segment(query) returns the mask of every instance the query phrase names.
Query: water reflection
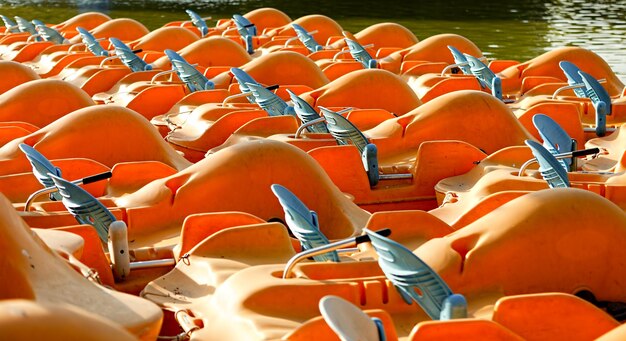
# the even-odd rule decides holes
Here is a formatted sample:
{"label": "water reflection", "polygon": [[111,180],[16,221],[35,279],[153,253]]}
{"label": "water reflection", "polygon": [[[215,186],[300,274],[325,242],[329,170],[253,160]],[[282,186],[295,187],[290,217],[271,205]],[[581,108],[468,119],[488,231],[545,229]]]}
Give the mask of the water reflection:
{"label": "water reflection", "polygon": [[227,17],[234,13],[244,13],[259,7],[277,7],[294,19],[307,14],[318,13],[327,15],[337,20],[344,29],[355,32],[375,23],[387,21],[394,21],[406,26],[421,39],[440,33],[457,33],[472,39],[490,58],[527,60],[556,47],[577,45],[590,49],[602,56],[622,78],[626,80],[626,3],[617,1],[587,2],[583,0],[529,0],[522,2],[503,2],[499,0],[484,0],[479,3],[465,0],[451,0],[443,1],[421,0],[407,2],[401,1],[343,0],[291,1],[281,0],[150,0],[119,1],[61,0],[31,1],[0,0],[0,13],[11,16],[16,15],[52,22],[59,22],[77,13],[94,10],[104,12],[113,17],[133,17],[153,30],[169,21],[186,19],[183,9],[190,8],[204,16]]}

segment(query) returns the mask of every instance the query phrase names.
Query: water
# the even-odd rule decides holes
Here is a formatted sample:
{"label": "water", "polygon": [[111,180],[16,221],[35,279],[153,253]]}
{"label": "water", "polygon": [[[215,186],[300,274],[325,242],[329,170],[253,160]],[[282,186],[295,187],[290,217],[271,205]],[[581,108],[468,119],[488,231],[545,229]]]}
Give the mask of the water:
{"label": "water", "polygon": [[133,17],[151,29],[157,28],[167,22],[187,19],[183,10],[189,8],[197,11],[200,15],[218,18],[228,17],[234,13],[245,13],[258,7],[275,7],[285,12],[293,19],[309,14],[318,13],[327,15],[338,21],[343,28],[354,33],[374,23],[389,21],[400,23],[413,31],[420,40],[438,33],[455,33],[463,35],[475,42],[487,56],[500,59],[528,60],[546,51],[563,46],[580,46],[593,50],[605,59],[622,80],[626,80],[626,1],[610,1],[588,2],[584,0],[529,0],[518,3],[495,0],[478,1],[456,0],[439,1],[435,0],[401,1],[377,0],[343,0],[290,1],[278,0],[267,1],[195,0],[89,1],[85,0],[65,1],[12,1],[0,0],[0,13],[9,16],[19,15],[31,19],[35,18],[54,23],[62,21],[80,12],[95,10],[106,13],[112,17]]}

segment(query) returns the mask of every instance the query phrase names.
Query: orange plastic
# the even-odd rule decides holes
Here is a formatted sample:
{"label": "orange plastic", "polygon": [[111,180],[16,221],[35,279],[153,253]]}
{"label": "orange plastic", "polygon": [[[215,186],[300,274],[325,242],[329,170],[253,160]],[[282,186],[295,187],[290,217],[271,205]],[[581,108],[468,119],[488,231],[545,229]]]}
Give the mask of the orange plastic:
{"label": "orange plastic", "polygon": [[71,305],[39,301],[17,300],[0,300],[0,327],[4,338],[16,340],[20,339],[60,341],[74,339],[88,339],[96,341],[114,340],[129,341],[137,340],[137,337],[126,331],[118,324],[106,318]]}
{"label": "orange plastic", "polygon": [[398,115],[402,115],[417,107],[421,104],[417,96],[401,78],[389,72],[382,70],[358,70],[345,75],[324,86],[318,88],[301,96],[305,100],[315,107],[321,106],[330,107],[354,107],[364,109],[382,109]]}
{"label": "orange plastic", "polygon": [[0,61],[0,73],[3,75],[2,80],[0,83],[0,94],[2,94],[21,84],[34,80],[36,80],[40,78],[32,69],[22,64],[16,62],[8,61]]}
{"label": "orange plastic", "polygon": [[556,339],[581,340],[592,340],[619,326],[618,322],[609,315],[591,304],[575,296],[558,293],[546,293],[542,294],[525,295],[501,298],[497,303],[494,310],[493,320],[503,326],[511,330],[527,340],[545,340]]}
{"label": "orange plastic", "polygon": [[0,96],[0,121],[17,121],[26,122],[41,127],[51,123],[67,114],[71,112],[94,104],[90,97],[84,92],[75,86],[59,80],[37,80],[19,85],[1,95]]}
{"label": "orange plastic", "polygon": [[163,141],[161,137],[148,121],[140,115],[128,109],[114,106],[93,106],[76,111],[25,137],[14,140],[0,148],[0,162],[3,175],[18,172],[28,172],[31,168],[24,155],[18,148],[19,143],[25,143],[34,147],[49,159],[57,159],[70,157],[79,157],[91,159],[110,167],[120,162],[133,161],[160,161],[176,169],[184,169],[190,164]]}

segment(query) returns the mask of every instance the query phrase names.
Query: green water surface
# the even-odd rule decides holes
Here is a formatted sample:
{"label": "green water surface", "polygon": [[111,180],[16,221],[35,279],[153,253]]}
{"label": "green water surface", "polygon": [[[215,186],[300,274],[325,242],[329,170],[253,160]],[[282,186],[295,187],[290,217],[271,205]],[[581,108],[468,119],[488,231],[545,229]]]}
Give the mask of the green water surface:
{"label": "green water surface", "polygon": [[9,16],[19,15],[27,19],[38,19],[51,23],[58,23],[81,12],[90,11],[101,11],[114,18],[129,17],[136,19],[152,30],[170,21],[187,20],[184,9],[192,9],[201,15],[216,18],[230,17],[234,13],[244,14],[251,10],[262,7],[274,7],[283,11],[293,19],[310,14],[318,13],[332,17],[346,30],[355,33],[372,24],[389,21],[400,23],[410,29],[420,39],[441,33],[455,33],[463,35],[475,42],[488,57],[525,61],[553,48],[563,46],[580,46],[593,50],[605,59],[622,79],[626,79],[626,1],[608,1],[592,2],[577,0],[533,0],[513,2],[491,0],[481,1],[454,0],[440,1],[435,0],[401,1],[332,1],[328,0],[310,1],[238,1],[220,0],[216,1],[158,0],[130,1],[0,1],[0,13]]}

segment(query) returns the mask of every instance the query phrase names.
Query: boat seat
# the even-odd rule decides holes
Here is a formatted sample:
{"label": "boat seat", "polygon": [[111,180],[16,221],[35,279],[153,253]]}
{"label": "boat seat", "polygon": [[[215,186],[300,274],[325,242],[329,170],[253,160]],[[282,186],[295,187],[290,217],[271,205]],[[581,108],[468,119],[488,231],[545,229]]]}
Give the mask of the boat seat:
{"label": "boat seat", "polygon": [[[15,15],[15,19],[17,23],[19,31],[21,32],[28,33],[32,36],[37,34],[37,32],[34,24],[31,22],[21,17]],[[37,37],[39,38],[36,38],[36,41],[41,41],[41,38]]]}
{"label": "boat seat", "polygon": [[561,188],[570,187],[567,171],[549,151],[537,142],[530,140],[526,140],[525,143],[530,147],[533,154],[537,160],[540,166],[539,171],[548,184],[550,188]]}
{"label": "boat seat", "polygon": [[377,318],[372,318],[351,303],[337,296],[330,295],[322,298],[319,303],[320,312],[332,330],[339,336],[341,340],[375,340],[386,341],[386,336],[382,321]]}
{"label": "boat seat", "polygon": [[548,340],[552,339],[585,340],[593,340],[619,326],[620,324],[608,314],[586,301],[573,295],[561,293],[542,293],[510,296],[499,299],[494,308],[493,321],[512,331],[527,340]]}
{"label": "boat seat", "polygon": [[[270,189],[278,199],[285,213],[285,220],[288,227],[293,234],[300,242],[303,250],[306,250],[329,244],[329,241],[319,229],[319,223],[317,213],[309,209],[301,200],[285,187],[278,184],[273,184]],[[336,251],[332,251],[321,255],[313,256],[315,261],[327,261],[340,262],[339,257]]]}
{"label": "boat seat", "polygon": [[[32,166],[33,174],[42,185],[46,188],[55,186],[54,182],[49,175],[50,174],[61,177],[61,172],[60,168],[56,167],[44,156],[32,147],[22,142],[19,146],[20,150],[25,154]],[[49,194],[50,200],[61,200],[62,198],[59,192]]]}
{"label": "boat seat", "polygon": [[203,90],[210,90],[214,88],[214,84],[210,81],[194,67],[187,62],[184,58],[174,51],[166,48],[165,52],[171,63],[173,68],[179,77],[187,86],[191,92]]}
{"label": "boat seat", "polygon": [[591,101],[596,113],[596,117],[595,122],[596,126],[595,131],[597,136],[604,136],[606,133],[606,116],[611,114],[611,98],[606,90],[594,77],[580,70],[579,73],[585,86],[585,94]]}
{"label": "boat seat", "polygon": [[189,15],[189,16],[193,25],[201,32],[202,36],[203,37],[204,37],[209,33],[209,29],[204,19],[198,15],[198,14],[191,10],[188,9],[184,11]]}
{"label": "boat seat", "polygon": [[[302,123],[303,125],[315,120],[320,120],[321,117],[310,104],[288,89],[286,89],[291,99],[295,113]],[[314,133],[329,133],[328,129],[323,122],[313,124],[309,125],[306,128],[309,132]]]}
{"label": "boat seat", "polygon": [[400,244],[388,238],[382,236],[368,229],[363,230],[369,236],[371,243],[378,255],[378,263],[385,275],[394,285],[406,303],[410,304],[414,301],[418,303],[427,314],[434,320],[447,320],[467,317],[467,302],[462,295],[454,294],[442,278],[415,254]]}
{"label": "boat seat", "polygon": [[250,90],[254,97],[257,104],[271,116],[275,116],[290,115],[295,116],[294,108],[290,106],[273,92],[258,84],[250,83],[245,84]]}
{"label": "boat seat", "polygon": [[583,80],[580,74],[578,73],[580,70],[576,65],[568,61],[559,61],[559,66],[563,72],[567,79],[569,86],[577,86],[572,89],[576,96],[582,98],[588,97],[583,87],[577,87],[580,85],[584,85]]}
{"label": "boat seat", "polygon": [[[2,253],[0,265],[0,271],[6,280],[0,284],[1,299],[28,299],[40,303],[47,303],[56,305],[67,304],[83,309],[104,319],[111,320],[143,340],[154,340],[159,332],[163,315],[160,309],[149,301],[130,295],[110,290],[89,280],[75,270],[62,258],[56,253],[52,251],[37,237],[20,217],[6,198],[0,197],[0,249]],[[91,274],[90,278],[97,281],[97,275]]]}
{"label": "boat seat", "polygon": [[63,37],[56,29],[46,26],[42,21],[38,20],[32,20],[38,33],[45,41],[49,41],[54,43],[58,45],[63,44],[67,44],[68,40]]}
{"label": "boat seat", "polygon": [[367,69],[372,69],[377,68],[377,61],[373,58],[371,56],[363,46],[354,40],[348,38],[344,38],[349,49],[350,53],[355,60],[359,62]]}
{"label": "boat seat", "polygon": [[[565,130],[562,129],[553,119],[546,115],[542,114],[535,114],[532,119],[534,125],[537,129],[543,141],[543,146],[553,155],[564,153],[569,153],[575,150],[575,140],[570,137]],[[564,169],[574,171],[571,167],[573,163],[573,158],[567,158],[558,160]]]}
{"label": "boat seat", "polygon": [[152,66],[141,59],[125,44],[117,38],[109,38],[109,40],[115,49],[116,55],[118,55],[123,64],[127,66],[132,72],[147,71],[152,70]]}
{"label": "boat seat", "polygon": [[471,73],[478,79],[482,86],[488,88],[491,92],[493,96],[501,100],[502,100],[502,83],[500,78],[492,71],[481,61],[477,58],[468,54],[464,54],[470,66]]}
{"label": "boat seat", "polygon": [[407,340],[414,341],[458,340],[475,341],[484,341],[488,340],[497,341],[522,341],[524,339],[501,325],[490,320],[473,318],[463,319],[445,321],[424,321],[419,323],[414,327]]}
{"label": "boat seat", "polygon": [[362,132],[346,119],[342,116],[321,106],[322,113],[326,120],[329,132],[337,141],[338,145],[347,145],[352,144],[358,149],[362,157],[362,161],[369,180],[370,186],[375,186],[379,181],[379,177],[377,153],[377,149],[375,145],[369,142]]}
{"label": "boat seat", "polygon": [[[239,85],[239,88],[242,94],[246,94],[251,92],[251,91],[247,84],[256,84],[260,86],[260,84],[246,72],[239,68],[234,67],[229,70]],[[254,96],[246,96],[246,97],[250,103],[256,103],[256,100]]]}
{"label": "boat seat", "polygon": [[291,25],[296,33],[297,37],[308,50],[312,53],[319,51],[325,48],[317,42],[310,33],[306,31],[303,27],[295,23]]}
{"label": "boat seat", "polygon": [[5,32],[8,33],[16,33],[20,32],[18,27],[16,23],[13,20],[6,16],[2,15],[0,15],[0,17],[2,20],[5,26],[6,30]]}
{"label": "boat seat", "polygon": [[250,54],[254,53],[253,39],[257,34],[257,29],[255,25],[246,18],[238,14],[234,14],[232,19],[236,26],[237,30],[245,42],[247,52]]}
{"label": "boat seat", "polygon": [[467,59],[464,54],[454,47],[450,45],[447,46],[451,53],[453,57],[455,62],[455,66],[456,66],[461,70],[463,74],[467,75],[471,75],[474,73],[472,73],[470,65]]}
{"label": "boat seat", "polygon": [[58,189],[62,197],[62,201],[67,209],[76,219],[79,223],[91,225],[95,227],[102,242],[107,243],[109,232],[109,225],[113,222],[117,220],[113,215],[106,207],[90,194],[78,186],[66,180],[56,176],[50,175]]}
{"label": "boat seat", "polygon": [[81,27],[77,27],[76,29],[79,33],[83,43],[92,54],[96,56],[102,56],[109,57],[109,52],[105,49],[104,49],[98,40],[87,30]]}

